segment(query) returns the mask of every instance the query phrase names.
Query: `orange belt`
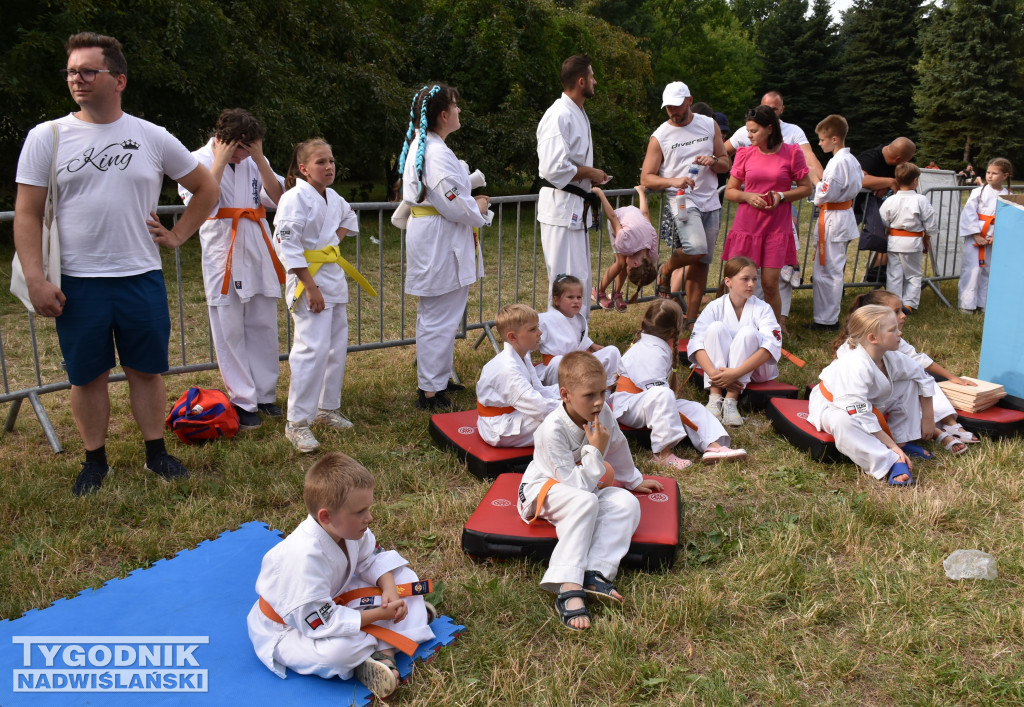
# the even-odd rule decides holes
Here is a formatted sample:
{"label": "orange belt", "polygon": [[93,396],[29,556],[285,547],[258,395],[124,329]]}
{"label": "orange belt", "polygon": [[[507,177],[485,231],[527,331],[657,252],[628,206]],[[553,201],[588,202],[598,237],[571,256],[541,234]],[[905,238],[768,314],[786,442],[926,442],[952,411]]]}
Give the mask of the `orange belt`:
{"label": "orange belt", "polygon": [[[388,643],[409,656],[414,654],[418,646],[416,642],[395,631],[374,624],[370,624],[361,628],[362,631]],[[399,597],[409,596],[424,595],[431,593],[433,589],[432,580],[422,580],[417,582],[397,585],[396,589]],[[343,605],[355,599],[371,596],[380,596],[382,592],[378,587],[366,587],[352,590],[344,593],[333,599],[335,604]],[[283,620],[264,598],[259,596],[259,605],[262,612],[268,619],[280,624],[286,624]]]}
{"label": "orange belt", "polygon": [[[992,215],[979,214],[979,218],[982,222],[982,229],[980,234],[983,238],[987,236],[987,232],[994,222],[996,216]],[[985,245],[976,243],[974,244],[978,249],[978,255],[979,267],[985,267]]]}
{"label": "orange belt", "polygon": [[541,356],[542,364],[545,365],[549,364],[551,360],[556,356],[552,354],[542,354]]}
{"label": "orange belt", "polygon": [[[872,411],[878,420],[884,432],[892,439],[892,434],[884,415],[878,408],[873,406]],[[831,392],[827,390],[823,382],[819,381],[818,386],[822,394],[828,402],[833,402],[834,398]]]}
{"label": "orange belt", "polygon": [[918,232],[908,231],[900,229],[891,228],[889,231],[889,236],[906,237],[922,237],[925,232]]}
{"label": "orange belt", "polygon": [[478,401],[477,406],[478,414],[483,417],[495,417],[511,413],[515,411],[515,407],[512,406],[502,407],[481,405]]}
{"label": "orange belt", "polygon": [[[616,392],[623,392],[636,394],[644,392],[628,377],[620,374],[616,383]],[[679,412],[679,417],[684,425],[694,430],[699,430],[698,426],[681,412]]]}
{"label": "orange belt", "polygon": [[819,205],[818,234],[819,265],[825,266],[825,212],[833,210],[847,210],[852,208],[853,204],[852,200],[840,202],[830,202]]}
{"label": "orange belt", "polygon": [[207,220],[224,219],[231,218],[231,240],[226,261],[225,274],[220,294],[227,294],[231,280],[233,249],[236,237],[239,220],[243,218],[256,222],[259,226],[276,272],[279,282],[283,284],[285,280],[284,270],[276,255],[268,235],[263,225],[263,221],[266,217],[265,207],[261,205],[258,209],[246,208],[220,208],[215,215]]}
{"label": "orange belt", "polygon": [[543,484],[537,496],[534,516],[526,522],[530,525],[534,524],[539,518],[539,513],[547,494],[551,487],[557,483],[559,483],[557,479],[549,478]]}

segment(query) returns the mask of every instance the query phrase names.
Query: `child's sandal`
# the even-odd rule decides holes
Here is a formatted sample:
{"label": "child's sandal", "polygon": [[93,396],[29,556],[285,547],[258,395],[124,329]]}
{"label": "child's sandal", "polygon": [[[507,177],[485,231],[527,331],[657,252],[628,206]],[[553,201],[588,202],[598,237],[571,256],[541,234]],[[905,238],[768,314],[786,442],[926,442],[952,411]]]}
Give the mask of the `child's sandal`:
{"label": "child's sandal", "polygon": [[622,313],[627,312],[627,305],[624,299],[622,292],[618,291],[619,292],[613,292],[612,299],[612,303],[616,311]]}
{"label": "child's sandal", "polygon": [[[562,623],[566,628],[575,631],[583,631],[587,629],[577,627],[570,623],[572,619],[579,617],[584,617],[590,622],[591,616],[585,605],[585,601],[587,597],[587,593],[582,590],[569,590],[558,593],[555,600],[555,605]],[[566,606],[569,600],[574,598],[578,598],[584,601],[584,606],[577,609],[567,609]]]}
{"label": "child's sandal", "polygon": [[595,301],[599,304],[601,308],[607,310],[613,308],[613,301],[604,290],[599,292],[595,287],[592,296]]}
{"label": "child's sandal", "polygon": [[938,434],[937,441],[942,447],[955,456],[968,451],[967,444],[950,433],[945,431]]}
{"label": "child's sandal", "polygon": [[616,596],[617,590],[614,584],[610,581],[602,574],[596,571],[585,571],[583,583],[584,591],[588,597],[607,603],[611,603],[619,605],[623,604],[624,600],[620,596]]}

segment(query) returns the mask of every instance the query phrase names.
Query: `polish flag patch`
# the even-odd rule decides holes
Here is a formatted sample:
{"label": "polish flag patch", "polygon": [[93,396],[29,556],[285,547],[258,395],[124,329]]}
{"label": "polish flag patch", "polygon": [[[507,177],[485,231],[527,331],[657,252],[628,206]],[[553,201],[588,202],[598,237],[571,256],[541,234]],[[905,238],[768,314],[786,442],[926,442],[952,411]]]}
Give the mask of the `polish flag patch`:
{"label": "polish flag patch", "polygon": [[826,181],[822,181],[821,184],[821,189],[820,187],[821,194],[827,194],[827,193],[829,189],[829,183]]}
{"label": "polish flag patch", "polygon": [[455,186],[445,192],[445,197],[450,201],[454,201],[459,195],[459,191]]}
{"label": "polish flag patch", "polygon": [[781,333],[781,329],[773,329],[773,334],[777,341],[781,342],[782,338]]}
{"label": "polish flag patch", "polygon": [[311,629],[316,629],[323,625],[324,622],[319,617],[318,613],[315,612],[308,615],[305,619],[306,623],[310,626]]}

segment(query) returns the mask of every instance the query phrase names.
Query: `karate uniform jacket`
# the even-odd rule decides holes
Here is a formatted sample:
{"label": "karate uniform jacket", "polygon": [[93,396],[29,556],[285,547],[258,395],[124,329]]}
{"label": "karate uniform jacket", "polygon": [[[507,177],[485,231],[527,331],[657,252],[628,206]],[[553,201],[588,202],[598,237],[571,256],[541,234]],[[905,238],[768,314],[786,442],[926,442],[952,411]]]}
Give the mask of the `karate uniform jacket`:
{"label": "karate uniform jacket", "polygon": [[[581,228],[588,226],[582,222],[584,202],[582,198],[565,192],[561,188],[571,183],[579,187],[585,192],[591,192],[592,184],[589,179],[574,180],[578,166],[593,167],[593,147],[590,122],[585,112],[568,96],[563,93],[544,114],[537,128],[537,149],[539,161],[539,176],[560,188],[542,187],[538,198],[537,219],[540,223],[564,227]],[[592,213],[589,220],[593,222],[598,216]]]}
{"label": "karate uniform jacket", "polygon": [[[622,367],[625,375],[642,391],[652,387],[663,386],[668,387],[669,378],[673,370],[675,352],[671,351],[670,345],[665,340],[653,335],[642,333],[639,339],[622,355]],[[618,418],[638,394],[618,391],[611,395],[610,404]]]}
{"label": "karate uniform jacket", "polygon": [[[207,302],[211,306],[225,305],[231,301],[228,294],[221,294],[227,260],[231,251],[232,218],[214,218],[220,208],[273,208],[277,205],[266,193],[257,165],[251,157],[247,157],[236,165],[227,165],[220,182],[220,197],[217,204],[199,230],[202,252],[202,265]],[[259,224],[247,218],[241,218],[238,222],[232,260],[231,278],[229,288],[234,289],[240,300],[244,303],[256,295],[274,298],[281,298],[281,287]],[[214,164],[213,139],[212,138],[207,144],[192,153],[208,170]],[[177,190],[186,206],[191,200],[193,194],[180,185]],[[267,220],[263,218],[262,225],[269,238],[272,232]],[[276,176],[283,188],[283,177]]]}
{"label": "karate uniform jacket", "polygon": [[[709,325],[716,321],[724,324],[731,335],[735,336],[741,326],[750,326],[758,331],[759,348],[765,348],[777,363],[781,355],[781,329],[770,305],[755,296],[748,298],[738,319],[727,294],[710,302],[701,313],[694,325],[687,347],[688,359],[697,366],[696,352],[705,348],[704,335]],[[714,361],[716,366],[724,365]]]}
{"label": "karate uniform jacket", "polygon": [[[835,153],[823,170],[822,178],[816,186],[813,196],[813,203],[817,206],[827,203],[838,203],[854,199],[862,188],[863,171],[859,162],[852,155],[849,148],[843,148]],[[859,238],[855,215],[852,209],[846,210],[826,211],[825,216],[825,239],[829,242],[845,242]]]}
{"label": "karate uniform jacket", "polygon": [[[984,223],[978,218],[980,214],[991,216],[995,214],[998,196],[1010,193],[1005,187],[998,192],[987,184],[971,191],[970,195],[961,212],[959,224],[959,233],[962,238],[972,236],[981,232]],[[994,236],[995,223],[993,223],[985,235]]]}
{"label": "karate uniform jacket", "polygon": [[[553,308],[539,315],[539,322],[542,334],[539,352],[543,355],[561,356],[576,351],[586,351],[595,344],[590,337],[587,320],[582,314],[578,313],[571,318],[567,317],[557,309]],[[542,364],[536,368],[538,378],[543,378],[547,365]],[[557,362],[553,362],[557,367]]]}
{"label": "karate uniform jacket", "polygon": [[520,357],[509,343],[505,343],[503,350],[483,367],[476,388],[478,404],[493,407],[514,407],[516,411],[492,417],[479,416],[478,430],[485,441],[493,445],[499,437],[516,435],[521,432],[524,417],[536,420],[538,425],[561,402],[557,385],[543,386],[531,362]]}
{"label": "karate uniform jacket", "polygon": [[[901,189],[884,201],[879,210],[880,217],[888,228],[914,232],[926,233],[933,238],[938,235],[938,216],[927,197],[912,191]],[[914,237],[889,235],[887,242],[888,251],[898,253],[915,253],[923,251],[923,237]]]}
{"label": "karate uniform jacket", "polygon": [[473,229],[490,224],[493,214],[482,215],[472,194],[469,175],[454,153],[437,134],[428,131],[424,161],[423,181],[426,188],[424,202],[416,203],[419,186],[415,158],[421,137],[418,132],[410,146],[403,176],[403,200],[411,206],[431,206],[441,214],[409,218],[406,233],[406,293],[416,296],[439,296],[472,284],[484,275],[482,254],[474,237]]}
{"label": "karate uniform jacket", "polygon": [[599,414],[599,422],[611,432],[605,455],[587,442],[585,431],[571,419],[563,404],[559,404],[545,419],[535,434],[534,456],[524,475],[519,490],[518,509],[523,520],[530,520],[536,513],[535,503],[541,488],[548,479],[552,478],[576,488],[593,493],[606,471],[604,464],[605,460],[614,467],[616,480],[631,490],[643,482],[643,477],[633,462],[628,444],[607,403]]}
{"label": "karate uniform jacket", "polygon": [[[350,205],[330,187],[326,189],[326,199],[304,180],[298,179],[294,187],[282,194],[275,219],[275,245],[282,264],[287,271],[310,266],[304,251],[319,250],[331,245],[340,245],[340,240],[336,230],[342,227],[353,232],[359,229],[358,217]],[[344,272],[338,263],[324,263],[314,275],[314,279],[327,305],[348,303],[348,287]],[[293,272],[288,272],[286,284],[286,302],[291,306],[299,279]]]}
{"label": "karate uniform jacket", "polygon": [[378,579],[385,573],[408,564],[396,551],[384,551],[377,546],[373,533],[368,529],[359,540],[344,540],[347,553],[336,543],[312,516],[308,516],[293,532],[264,556],[255,589],[284,621],[284,626],[264,616],[257,601],[250,610],[247,620],[249,633],[260,661],[281,678],[286,676],[285,667],[273,659],[274,648],[289,631],[299,631],[310,639],[357,636],[361,629],[361,611],[334,604],[333,598],[339,595],[353,577],[366,581],[364,586],[375,586]]}

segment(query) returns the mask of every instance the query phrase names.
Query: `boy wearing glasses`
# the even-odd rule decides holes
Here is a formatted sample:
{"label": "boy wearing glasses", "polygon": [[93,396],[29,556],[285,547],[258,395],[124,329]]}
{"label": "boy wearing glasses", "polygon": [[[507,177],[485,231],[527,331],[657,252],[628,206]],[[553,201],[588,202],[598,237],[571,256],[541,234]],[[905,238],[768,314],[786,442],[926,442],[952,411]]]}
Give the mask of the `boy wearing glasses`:
{"label": "boy wearing glasses", "polygon": [[[105,451],[110,405],[107,381],[110,369],[119,362],[129,382],[132,412],[145,441],[146,468],[166,480],[186,477],[189,471],[164,447],[163,432],[167,396],[161,374],[168,369],[169,314],[158,246],[177,247],[196,230],[216,204],[219,189],[209,172],[165,129],[122,112],[120,99],[127,82],[127,65],[118,40],[93,33],[79,33],[68,38],[65,78],[79,111],[53,121],[59,131],[56,142],[49,122],[35,127],[28,135],[18,163],[14,237],[34,310],[42,316],[56,317],[56,329],[72,387],[71,407],[85,451],[85,461],[72,490],[79,496],[99,489],[109,469]],[[61,265],[60,287],[45,280],[42,268],[42,226],[51,162],[55,162]],[[165,173],[196,195],[172,229],[165,228],[154,215]]]}

